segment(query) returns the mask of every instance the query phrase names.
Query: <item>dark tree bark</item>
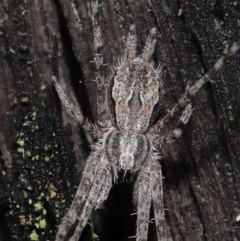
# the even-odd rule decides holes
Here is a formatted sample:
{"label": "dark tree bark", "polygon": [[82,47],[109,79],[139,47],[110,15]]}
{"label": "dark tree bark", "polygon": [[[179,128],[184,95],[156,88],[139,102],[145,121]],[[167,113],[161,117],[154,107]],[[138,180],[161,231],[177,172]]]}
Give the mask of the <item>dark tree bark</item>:
{"label": "dark tree bark", "polygon": [[[86,133],[62,110],[63,127],[70,122],[72,131],[68,125],[65,130],[60,123],[60,104],[52,88],[50,76],[52,45],[52,30],[57,33],[59,41],[59,74],[61,84],[68,96],[91,122],[97,122],[96,85],[94,81],[93,42],[90,7],[90,1],[42,0],[44,1],[2,0],[0,4],[0,153],[0,241],[13,240],[35,240],[37,234],[39,240],[54,240],[57,224],[70,204],[79,178],[76,170],[74,152],[81,173],[90,151],[89,147],[94,141],[93,137]],[[193,115],[182,136],[173,144],[162,147],[162,161],[164,178],[164,202],[167,210],[165,214],[169,240],[178,241],[182,240],[197,241],[223,240],[236,241],[240,239],[240,70],[240,54],[238,51],[195,99],[193,105]],[[127,35],[131,24],[136,24],[138,40],[138,51],[142,50],[149,30],[155,26],[158,31],[156,49],[154,55],[155,62],[163,65],[163,77],[165,92],[164,101],[158,118],[167,113],[184,93],[187,86],[192,84],[209,69],[218,58],[225,53],[231,44],[240,39],[240,2],[227,0],[209,1],[122,0],[124,1],[101,0],[102,6],[98,9],[104,41],[104,57],[107,72],[123,53]],[[95,212],[91,220],[95,232],[101,241],[112,240],[135,240],[127,237],[135,235],[135,217],[130,215],[134,210],[131,199],[131,183],[126,182],[114,186],[103,209]],[[154,225],[150,223],[149,240],[157,240]],[[81,239],[89,241],[89,235]],[[72,134],[74,143],[69,139]]]}

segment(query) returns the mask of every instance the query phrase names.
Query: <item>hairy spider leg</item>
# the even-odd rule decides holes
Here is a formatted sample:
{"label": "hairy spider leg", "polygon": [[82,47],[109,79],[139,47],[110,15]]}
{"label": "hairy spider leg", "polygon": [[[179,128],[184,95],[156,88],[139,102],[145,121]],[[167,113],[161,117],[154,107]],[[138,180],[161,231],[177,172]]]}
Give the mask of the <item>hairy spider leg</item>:
{"label": "hairy spider leg", "polygon": [[[158,142],[157,145],[162,144],[166,144],[174,141],[178,138],[179,138],[182,133],[182,131],[185,125],[187,124],[191,117],[192,113],[192,105],[190,104],[188,104],[183,111],[180,117],[179,121],[173,131],[170,132],[169,135],[160,137],[160,135],[157,141]],[[158,129],[158,134],[160,134],[163,127],[161,129],[161,125],[159,125],[160,127],[159,131]]]}
{"label": "hairy spider leg", "polygon": [[161,167],[157,160],[149,160],[146,164],[140,173],[137,180],[134,190],[134,200],[137,207],[137,236],[136,234],[137,241],[143,241],[147,240],[150,213],[151,201],[153,201],[154,211],[157,235],[158,236],[158,240],[165,241],[167,236],[166,237],[165,222],[164,212],[163,195],[162,172]]}
{"label": "hairy spider leg", "polygon": [[110,171],[110,167],[104,156],[102,151],[96,151],[88,158],[87,165],[84,171],[83,178],[80,184],[72,204],[68,212],[59,226],[58,232],[56,236],[56,241],[77,241],[81,234],[84,228],[95,205],[98,207],[103,201],[107,199],[110,190],[112,186],[112,176]]}
{"label": "hairy spider leg", "polygon": [[[152,55],[153,55],[155,49],[156,39],[156,28],[153,28],[151,29],[144,47],[142,54],[142,59],[143,59],[145,63],[151,63],[152,59]],[[164,94],[163,81],[161,77],[161,71],[162,69],[160,63],[157,69],[158,73],[159,87],[159,102],[158,106],[160,106],[162,101],[162,98]],[[152,64],[153,66],[153,63]]]}
{"label": "hairy spider leg", "polygon": [[78,213],[78,221],[79,221],[73,235],[68,241],[77,241],[79,238],[88,220],[91,213],[94,208],[94,204],[98,208],[100,204],[107,199],[109,193],[112,186],[112,176],[110,172],[110,168],[108,163],[106,161],[101,163],[101,166],[96,174],[96,176],[91,188],[91,189],[86,199],[84,204]]}
{"label": "hairy spider leg", "polygon": [[150,212],[151,202],[153,200],[156,225],[158,237],[162,238],[157,240],[165,241],[166,236],[164,220],[163,194],[162,182],[162,178],[161,167],[159,163],[151,158],[150,157],[139,174],[134,188],[134,202],[137,209],[137,228],[136,241],[147,241]]}
{"label": "hairy spider leg", "polygon": [[99,164],[101,159],[101,152],[97,151],[91,154],[87,160],[87,162],[83,172],[83,176],[81,180],[80,184],[76,193],[72,204],[67,214],[66,214],[58,228],[58,231],[56,241],[60,241],[65,240],[64,237],[68,237],[71,230],[72,225],[76,223],[78,218],[78,210],[84,203],[91,189],[92,184],[94,180],[94,178],[98,168],[99,168]]}
{"label": "hairy spider leg", "polygon": [[78,121],[82,128],[83,128],[87,131],[90,132],[98,137],[102,137],[102,131],[94,125],[87,120],[74,106],[67,97],[61,87],[58,81],[58,42],[55,33],[53,33],[53,50],[52,65],[52,69],[51,78],[56,91],[58,94],[59,99],[60,99],[62,104],[65,108],[68,114],[69,114],[77,121]]}
{"label": "hairy spider leg", "polygon": [[178,102],[172,109],[169,113],[164,116],[161,121],[156,124],[153,128],[157,127],[157,129],[166,127],[167,124],[178,114],[183,110],[185,109],[185,108],[192,100],[203,87],[220,69],[226,62],[229,58],[230,57],[240,49],[240,41],[233,43],[233,45],[229,48],[227,53],[218,60],[215,63],[210,69],[208,72],[204,74],[201,78],[196,81],[194,85],[187,89],[186,93],[183,96]]}
{"label": "hairy spider leg", "polygon": [[156,28],[152,28],[149,34],[142,53],[142,58],[146,63],[150,63],[151,59],[152,61],[152,56],[155,49],[156,37]]}
{"label": "hairy spider leg", "polygon": [[100,26],[97,15],[98,9],[98,0],[95,1],[92,1],[92,22],[93,26],[94,48],[94,52],[95,72],[95,76],[97,84],[97,96],[98,116],[99,120],[103,122],[112,120],[107,109],[106,87],[104,72],[103,63],[103,46],[102,35]]}
{"label": "hairy spider leg", "polygon": [[137,43],[136,30],[135,25],[131,25],[130,28],[129,34],[128,35],[127,42],[125,48],[125,53],[127,60],[131,60],[135,58],[136,56],[136,47]]}
{"label": "hairy spider leg", "polygon": [[162,169],[160,164],[159,164],[157,160],[152,163],[151,168],[151,173],[153,181],[152,194],[152,198],[154,210],[154,217],[158,239],[160,241],[166,241],[167,237],[165,228],[165,224],[164,209],[163,196]]}

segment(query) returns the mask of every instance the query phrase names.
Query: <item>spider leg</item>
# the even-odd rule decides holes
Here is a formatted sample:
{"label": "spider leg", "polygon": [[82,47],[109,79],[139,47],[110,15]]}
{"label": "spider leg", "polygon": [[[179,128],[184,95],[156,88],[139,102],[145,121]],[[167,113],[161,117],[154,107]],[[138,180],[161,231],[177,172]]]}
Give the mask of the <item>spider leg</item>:
{"label": "spider leg", "polygon": [[136,239],[138,241],[147,241],[149,222],[150,211],[151,201],[151,180],[150,169],[148,165],[146,169],[146,166],[140,173],[138,177],[137,182],[135,185],[134,190],[134,201],[135,205],[137,208],[137,221],[136,228],[137,226]]}
{"label": "spider leg", "polygon": [[240,41],[234,43],[233,44],[228,50],[228,52],[217,61],[208,72],[204,74],[201,78],[196,81],[194,85],[187,89],[186,93],[183,96],[179,101],[172,109],[169,113],[164,116],[164,117],[159,124],[158,122],[155,126],[153,126],[154,129],[160,125],[161,128],[163,128],[178,114],[186,107],[202,88],[207,81],[209,81],[220,69],[232,55],[240,49]]}
{"label": "spider leg", "polygon": [[151,171],[153,180],[155,181],[153,186],[152,193],[153,202],[155,218],[156,229],[158,238],[158,240],[164,241],[167,240],[166,232],[165,227],[164,208],[163,197],[163,191],[162,174],[162,170],[160,165],[156,162],[153,165],[152,163]]}
{"label": "spider leg", "polygon": [[65,108],[67,112],[68,113],[75,119],[80,123],[81,127],[99,137],[101,137],[103,132],[94,125],[87,120],[74,106],[69,100],[62,89],[58,81],[58,42],[55,33],[53,33],[53,48],[52,67],[51,65],[52,71],[51,76],[53,84],[60,100],[62,104]]}
{"label": "spider leg", "polygon": [[129,33],[127,40],[125,54],[128,60],[129,59],[134,59],[136,56],[136,46],[137,42],[136,31],[135,25],[131,25]]}
{"label": "spider leg", "polygon": [[152,28],[147,39],[142,55],[143,60],[146,62],[150,62],[151,60],[151,58],[155,48],[156,38],[156,29],[154,28]]}
{"label": "spider leg", "polygon": [[95,205],[98,207],[103,201],[107,199],[110,190],[112,185],[112,176],[110,172],[110,168],[104,156],[101,157],[102,151],[97,154],[92,155],[88,160],[88,164],[84,173],[79,187],[76,194],[73,202],[68,212],[59,227],[58,232],[56,236],[56,241],[77,241],[80,235],[88,220],[89,216]]}
{"label": "spider leg", "polygon": [[94,208],[95,204],[97,209],[101,203],[107,199],[110,190],[112,186],[112,177],[110,173],[110,168],[107,163],[102,163],[102,167],[100,168],[99,172],[97,172],[94,182],[82,208],[79,210],[78,215],[78,223],[76,228],[75,231],[72,236],[68,241],[76,241],[79,239],[80,235],[88,220],[91,212]]}
{"label": "spider leg", "polygon": [[[166,238],[164,222],[163,195],[162,190],[162,178],[161,167],[156,160],[150,160],[148,161],[139,174],[137,181],[134,188],[134,202],[137,208],[137,228],[136,241],[147,241],[149,221],[151,202],[153,199],[154,208],[156,208],[155,213],[156,224],[158,236],[162,238]],[[165,239],[157,239],[163,241]]]}
{"label": "spider leg", "polygon": [[[146,42],[143,50],[142,57],[145,62],[150,63],[152,58],[153,53],[155,48],[156,38],[156,28],[153,28],[151,29]],[[162,67],[160,64],[157,69],[158,73],[159,85],[160,83],[159,90],[159,97],[160,101],[164,94],[163,84],[163,80],[161,78],[161,71]]]}
{"label": "spider leg", "polygon": [[100,25],[97,17],[98,5],[98,0],[93,0],[92,3],[92,22],[93,26],[94,46],[94,54],[95,70],[95,74],[97,85],[97,97],[98,115],[100,120],[103,121],[109,121],[111,118],[107,110],[106,91],[106,85],[104,76],[103,63],[103,46],[102,35]]}
{"label": "spider leg", "polygon": [[[192,105],[190,104],[188,104],[183,111],[178,123],[172,132],[167,136],[160,137],[158,140],[158,144],[166,143],[165,144],[175,141],[182,133],[182,131],[184,127],[188,122],[192,114]],[[159,131],[159,135],[161,131],[161,127],[160,127]],[[161,122],[161,120],[159,125],[160,126],[161,126]]]}

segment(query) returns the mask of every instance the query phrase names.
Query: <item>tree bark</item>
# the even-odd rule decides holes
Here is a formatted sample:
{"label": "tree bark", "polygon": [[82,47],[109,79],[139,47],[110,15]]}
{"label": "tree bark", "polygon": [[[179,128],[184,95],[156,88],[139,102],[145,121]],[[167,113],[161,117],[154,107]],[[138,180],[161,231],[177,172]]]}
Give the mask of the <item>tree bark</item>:
{"label": "tree bark", "polygon": [[[36,1],[10,0],[1,0],[0,5],[0,149],[1,154],[0,171],[0,241],[15,240],[33,240],[37,233],[39,240],[54,240],[57,224],[70,204],[80,179],[75,166],[76,159],[80,174],[90,151],[90,145],[94,143],[94,138],[83,130],[62,108],[51,85],[50,75],[52,46],[52,31],[56,31],[59,41],[59,75],[61,85],[71,100],[91,122],[97,122],[96,87],[94,80],[93,47],[90,0],[81,1],[49,0]],[[164,200],[168,240],[182,241],[240,240],[240,97],[240,54],[238,51],[212,80],[196,97],[193,104],[193,114],[182,135],[176,142],[161,148],[164,179]],[[163,75],[165,94],[158,119],[165,115],[183,95],[187,86],[191,85],[209,69],[219,57],[223,55],[231,44],[240,39],[240,2],[227,0],[205,1],[125,0],[121,1],[100,0],[99,16],[104,44],[104,60],[106,64],[106,74],[110,69],[112,64],[118,62],[118,57],[122,55],[131,23],[136,25],[139,54],[143,47],[150,29],[155,26],[157,30],[157,42],[153,58],[156,63],[163,65]],[[127,181],[114,186],[102,210],[95,211],[91,220],[94,228],[80,240],[88,240],[92,232],[96,233],[101,241],[116,240],[136,240],[127,237],[135,235],[135,217],[130,215],[134,210],[131,191],[132,185]],[[154,224],[150,224],[149,241],[157,240]],[[60,121],[61,117],[63,126],[70,122],[71,127],[62,128]],[[44,209],[47,213],[44,217]]]}

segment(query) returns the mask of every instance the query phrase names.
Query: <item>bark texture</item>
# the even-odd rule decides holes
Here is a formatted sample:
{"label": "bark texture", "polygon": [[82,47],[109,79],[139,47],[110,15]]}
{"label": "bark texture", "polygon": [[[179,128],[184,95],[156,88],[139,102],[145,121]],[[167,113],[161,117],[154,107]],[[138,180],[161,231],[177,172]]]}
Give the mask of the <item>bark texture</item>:
{"label": "bark texture", "polygon": [[[78,185],[80,179],[77,173],[76,160],[81,174],[90,150],[89,145],[94,142],[93,137],[86,133],[62,110],[54,92],[49,77],[51,64],[52,42],[52,30],[57,33],[59,40],[59,75],[61,84],[69,97],[91,122],[97,122],[96,85],[94,81],[93,42],[90,7],[90,1],[40,0],[1,0],[0,6],[0,170],[0,241],[17,240],[53,240],[57,225],[63,214],[65,209],[69,207],[75,191],[74,186]],[[240,54],[238,51],[223,68],[196,98],[193,104],[193,115],[182,136],[173,144],[162,147],[162,162],[164,174],[164,200],[167,211],[165,215],[169,240],[180,241],[209,241],[218,240],[235,241],[240,240],[240,69]],[[165,94],[159,118],[170,110],[184,92],[186,87],[204,74],[232,43],[240,39],[240,2],[225,0],[204,1],[126,0],[121,1],[101,0],[99,15],[104,41],[104,58],[107,72],[123,53],[127,35],[131,24],[136,24],[138,40],[138,50],[141,51],[150,29],[156,27],[158,33],[154,61],[163,65],[163,74]],[[90,240],[93,232],[97,234],[101,241],[116,240],[136,240],[128,236],[135,236],[135,217],[129,215],[135,211],[131,199],[131,184],[127,182],[114,186],[102,210],[95,211],[91,221],[95,228],[80,240]],[[156,234],[154,224],[150,224],[149,241],[156,241]],[[64,129],[61,124],[61,117],[63,125],[72,124]]]}

